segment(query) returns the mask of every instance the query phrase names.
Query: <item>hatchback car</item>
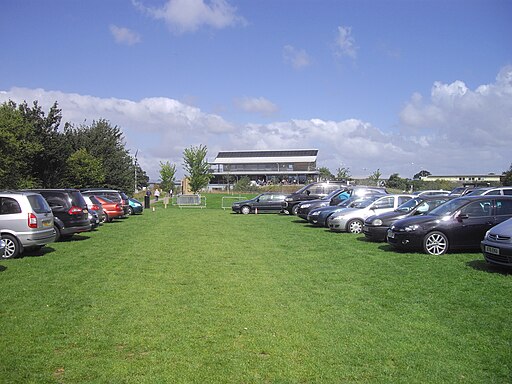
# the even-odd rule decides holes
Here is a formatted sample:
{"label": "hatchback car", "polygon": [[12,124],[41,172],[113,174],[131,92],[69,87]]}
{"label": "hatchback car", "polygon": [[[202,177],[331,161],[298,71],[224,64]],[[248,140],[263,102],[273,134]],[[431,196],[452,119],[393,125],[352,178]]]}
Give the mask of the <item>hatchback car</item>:
{"label": "hatchback car", "polygon": [[100,223],[104,223],[106,221],[106,217],[101,203],[95,196],[91,195],[83,195],[84,200],[86,201],[87,205],[89,211],[94,211],[96,214]]}
{"label": "hatchback car", "polygon": [[354,208],[361,204],[364,201],[371,199],[373,201],[378,198],[378,195],[367,197],[352,197],[342,202],[335,206],[329,206],[317,208],[310,211],[307,217],[308,222],[314,226],[323,227],[328,227],[327,223],[330,216],[347,208]]}
{"label": "hatchback car", "polygon": [[427,196],[421,195],[406,202],[393,211],[370,216],[365,221],[363,228],[363,232],[367,240],[382,242],[386,242],[387,230],[394,222],[404,218],[414,216],[426,214],[454,197],[446,196]]}
{"label": "hatchback car", "polygon": [[91,225],[89,220],[88,209],[87,205],[82,195],[78,189],[39,189],[30,191],[39,193],[43,196],[52,210],[54,217],[54,225],[56,233],[56,241],[62,238],[69,238],[75,234],[91,230]]}
{"label": "hatchback car", "polygon": [[81,189],[82,194],[87,195],[91,195],[98,196],[103,198],[107,198],[108,200],[120,203],[123,209],[125,215],[130,215],[129,206],[129,199],[127,195],[123,192],[118,190],[109,189],[93,188],[88,189]]}
{"label": "hatchback car", "polygon": [[279,213],[281,210],[281,205],[287,195],[283,194],[284,193],[267,192],[261,194],[257,196],[252,199],[236,202],[232,204],[232,211],[236,213],[240,213],[244,214],[266,212],[270,212]]}
{"label": "hatchback car", "polygon": [[467,196],[456,198],[441,205],[426,215],[406,218],[395,222],[387,232],[387,241],[390,245],[399,250],[421,250],[432,255],[442,255],[453,249],[479,249],[481,241],[487,231],[496,225],[512,217],[512,196]]}
{"label": "hatchback car", "polygon": [[369,216],[381,213],[392,211],[413,197],[412,195],[400,194],[394,195],[384,195],[373,201],[369,200],[367,204],[362,204],[356,208],[349,208],[332,215],[328,221],[328,225],[331,231],[338,232],[347,232],[357,234],[362,232],[363,228],[364,222]]}
{"label": "hatchback car", "polygon": [[101,203],[106,217],[105,222],[111,222],[117,218],[121,218],[125,216],[122,204],[120,202],[114,201],[102,196],[95,196]]}
{"label": "hatchback car", "polygon": [[139,214],[143,213],[144,208],[142,203],[136,199],[134,198],[130,198],[128,199],[129,205],[129,213],[130,215]]}
{"label": "hatchback car", "polygon": [[480,195],[512,195],[512,186],[506,186],[502,187],[489,187],[479,188],[475,189],[468,194],[469,195],[473,196]]}
{"label": "hatchback car", "polygon": [[489,263],[508,267],[512,267],[512,218],[511,218],[495,226],[488,231],[487,232],[481,244],[481,249],[485,259]]}
{"label": "hatchback car", "polygon": [[45,199],[39,194],[32,192],[26,192],[15,191],[11,192],[0,192],[0,237],[3,239],[5,247],[4,252],[0,253],[1,257],[7,259],[16,257],[21,254],[27,249],[35,249],[40,248],[49,243],[55,241],[54,218],[52,211]]}
{"label": "hatchback car", "polygon": [[330,193],[338,189],[346,186],[346,183],[338,181],[329,181],[325,182],[317,182],[309,184],[286,196],[283,202],[281,203],[282,211],[286,213],[296,215],[299,207],[299,203],[310,200],[318,199],[326,196]]}

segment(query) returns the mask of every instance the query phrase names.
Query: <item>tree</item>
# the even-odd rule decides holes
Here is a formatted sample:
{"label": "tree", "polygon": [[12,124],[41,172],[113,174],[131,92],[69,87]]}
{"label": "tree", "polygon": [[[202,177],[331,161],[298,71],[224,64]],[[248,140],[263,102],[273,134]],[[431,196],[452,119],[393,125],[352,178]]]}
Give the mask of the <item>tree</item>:
{"label": "tree", "polygon": [[373,174],[368,177],[369,180],[375,183],[375,185],[379,185],[379,180],[382,174],[381,175],[380,169],[377,169],[377,170],[373,172]]}
{"label": "tree", "polygon": [[336,171],[336,179],[341,181],[350,179],[351,176],[349,168],[345,167],[339,167]]}
{"label": "tree", "polygon": [[193,146],[184,150],[184,162],[183,166],[189,179],[189,185],[192,192],[197,193],[203,188],[207,186],[212,176],[211,174],[210,167],[206,159],[207,153],[207,146],[201,145],[197,147]]}
{"label": "tree", "polygon": [[504,186],[511,186],[512,184],[512,165],[511,163],[509,170],[503,173],[504,174],[503,183]]}
{"label": "tree", "polygon": [[164,163],[160,162],[160,175],[161,179],[160,186],[163,191],[169,192],[174,186],[176,171],[176,166],[168,162]]}
{"label": "tree", "polygon": [[100,160],[92,155],[85,149],[81,148],[70,156],[67,160],[67,174],[65,178],[66,182],[66,186],[70,187],[72,186],[76,188],[82,188],[100,185],[104,184],[105,178],[104,169]]}
{"label": "tree", "polygon": [[404,190],[408,189],[407,188],[407,180],[402,178],[400,178],[398,173],[391,174],[387,182],[387,187],[395,189]]}
{"label": "tree", "polygon": [[317,170],[319,171],[319,176],[321,180],[330,180],[334,178],[334,176],[327,167],[321,167]]}
{"label": "tree", "polygon": [[423,170],[413,176],[414,181],[415,180],[419,180],[422,177],[430,176],[432,174],[429,171]]}

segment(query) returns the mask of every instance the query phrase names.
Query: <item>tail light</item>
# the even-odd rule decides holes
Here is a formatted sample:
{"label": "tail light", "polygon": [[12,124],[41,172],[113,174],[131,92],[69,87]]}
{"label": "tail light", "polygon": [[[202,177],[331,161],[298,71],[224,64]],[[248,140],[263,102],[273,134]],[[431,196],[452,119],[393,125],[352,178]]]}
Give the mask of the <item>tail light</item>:
{"label": "tail light", "polygon": [[78,215],[83,213],[83,209],[79,207],[75,206],[73,206],[68,210],[68,214],[73,215]]}
{"label": "tail light", "polygon": [[96,211],[99,211],[99,206],[95,204],[94,204],[89,208]]}
{"label": "tail light", "polygon": [[36,228],[38,227],[37,222],[37,218],[33,213],[29,213],[28,216],[28,227],[31,228]]}
{"label": "tail light", "polygon": [[123,211],[122,205],[118,204],[116,204],[116,210],[119,211]]}

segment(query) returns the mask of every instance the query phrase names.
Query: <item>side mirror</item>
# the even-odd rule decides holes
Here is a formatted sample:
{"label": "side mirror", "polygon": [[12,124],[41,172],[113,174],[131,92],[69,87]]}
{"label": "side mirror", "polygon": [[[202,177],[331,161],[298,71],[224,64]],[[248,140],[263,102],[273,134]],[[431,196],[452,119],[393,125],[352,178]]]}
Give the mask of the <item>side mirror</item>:
{"label": "side mirror", "polygon": [[260,202],[260,198],[258,198],[257,197],[256,202]]}
{"label": "side mirror", "polygon": [[460,214],[456,217],[459,222],[465,219],[467,219],[470,217],[466,214]]}
{"label": "side mirror", "polygon": [[311,190],[307,190],[305,191],[308,196],[309,196],[311,192],[309,191]]}

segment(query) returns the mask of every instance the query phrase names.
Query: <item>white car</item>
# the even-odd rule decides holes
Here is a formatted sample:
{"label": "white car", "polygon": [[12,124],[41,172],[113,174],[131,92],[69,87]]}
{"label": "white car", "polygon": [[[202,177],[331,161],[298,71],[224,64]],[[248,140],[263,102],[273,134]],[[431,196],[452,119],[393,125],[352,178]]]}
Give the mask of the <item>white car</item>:
{"label": "white car", "polygon": [[358,234],[362,232],[365,219],[370,216],[387,212],[392,211],[415,196],[407,194],[395,194],[393,195],[385,195],[373,201],[369,200],[361,204],[356,208],[348,208],[332,215],[328,220],[328,226],[332,232],[346,232]]}

